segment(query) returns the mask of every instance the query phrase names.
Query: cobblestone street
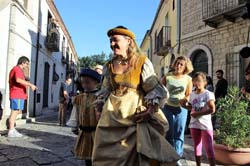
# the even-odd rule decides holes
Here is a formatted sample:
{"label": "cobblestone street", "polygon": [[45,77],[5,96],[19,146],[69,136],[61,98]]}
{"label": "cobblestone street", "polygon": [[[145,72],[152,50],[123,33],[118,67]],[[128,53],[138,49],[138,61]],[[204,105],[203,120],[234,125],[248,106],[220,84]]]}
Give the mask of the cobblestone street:
{"label": "cobblestone street", "polygon": [[[0,149],[0,166],[36,166],[40,165],[59,166],[85,166],[84,161],[75,159],[71,151],[73,148],[76,138],[69,127],[62,127],[58,126],[57,121],[57,112],[53,110],[46,110],[43,116],[36,118],[35,122],[19,125],[17,127],[18,131],[25,135],[23,138],[8,138],[5,134],[1,136]],[[186,134],[185,155],[184,153],[185,159],[182,160],[182,164],[185,166],[195,166],[193,149],[190,137]],[[209,166],[205,161],[202,166]]]}
{"label": "cobblestone street", "polygon": [[85,165],[84,161],[75,159],[71,151],[73,148],[75,142],[76,136],[72,133],[70,128],[66,127],[62,127],[58,126],[57,121],[57,112],[50,110],[49,116],[45,116],[37,118],[35,122],[24,124],[17,127],[18,131],[26,136],[22,138],[9,138],[5,135],[1,136],[0,149],[0,166],[36,166],[40,165],[63,166],[81,166]]}

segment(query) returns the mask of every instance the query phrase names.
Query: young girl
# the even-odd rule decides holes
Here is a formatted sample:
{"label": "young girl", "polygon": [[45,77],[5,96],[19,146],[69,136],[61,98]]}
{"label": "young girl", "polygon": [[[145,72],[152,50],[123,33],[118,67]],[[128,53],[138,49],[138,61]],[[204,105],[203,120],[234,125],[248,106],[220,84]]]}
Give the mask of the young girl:
{"label": "young girl", "polygon": [[214,93],[209,91],[205,89],[207,82],[206,78],[206,74],[201,72],[196,72],[198,73],[195,73],[192,79],[194,87],[195,86],[196,86],[195,91],[192,92],[190,96],[190,104],[191,104],[188,109],[191,109],[191,118],[189,126],[191,134],[194,144],[194,148],[196,161],[196,165],[199,166],[201,165],[202,148],[202,144],[204,144],[207,156],[210,166],[215,166],[215,159],[213,145],[213,129],[212,125],[211,116],[215,111],[215,98]]}
{"label": "young girl", "polygon": [[95,100],[96,98],[95,94],[98,90],[98,86],[101,81],[101,75],[94,70],[90,69],[83,69],[80,74],[80,79],[81,85],[84,90],[85,91],[81,94],[77,95],[74,100],[73,105],[77,107],[78,117],[78,127],[79,129],[78,136],[74,150],[74,155],[75,153],[76,158],[85,160],[86,166],[91,166],[91,158],[93,146],[93,144],[97,122],[96,114],[92,104]]}

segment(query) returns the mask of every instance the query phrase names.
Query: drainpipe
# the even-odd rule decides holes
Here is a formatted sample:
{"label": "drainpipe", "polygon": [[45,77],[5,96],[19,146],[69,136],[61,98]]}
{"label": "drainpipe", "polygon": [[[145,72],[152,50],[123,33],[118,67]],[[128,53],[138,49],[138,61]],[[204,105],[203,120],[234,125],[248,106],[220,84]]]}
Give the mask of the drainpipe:
{"label": "drainpipe", "polygon": [[[40,41],[39,43],[40,39],[40,34],[41,28],[40,30],[41,24],[41,0],[39,0],[38,9],[38,17],[37,32],[36,48],[36,54],[35,65],[35,69],[34,84],[37,85],[37,77],[38,63],[39,57]],[[33,102],[33,112],[32,117],[36,117],[36,99],[37,95],[36,91],[34,91]]]}
{"label": "drainpipe", "polygon": [[180,54],[181,40],[181,0],[177,0],[177,53]]}

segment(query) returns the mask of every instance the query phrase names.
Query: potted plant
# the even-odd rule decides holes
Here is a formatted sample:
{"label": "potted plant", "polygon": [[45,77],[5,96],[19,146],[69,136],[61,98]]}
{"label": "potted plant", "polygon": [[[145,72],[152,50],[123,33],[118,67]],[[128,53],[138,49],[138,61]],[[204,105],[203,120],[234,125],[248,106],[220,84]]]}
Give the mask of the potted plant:
{"label": "potted plant", "polygon": [[234,86],[229,88],[228,93],[225,97],[218,99],[217,104],[217,108],[216,116],[218,120],[219,127],[215,130],[215,142],[214,146],[215,152],[215,157],[217,161],[223,164],[234,164],[241,165],[250,164],[250,115],[248,111],[249,105],[250,100],[246,98],[241,95],[240,89]]}

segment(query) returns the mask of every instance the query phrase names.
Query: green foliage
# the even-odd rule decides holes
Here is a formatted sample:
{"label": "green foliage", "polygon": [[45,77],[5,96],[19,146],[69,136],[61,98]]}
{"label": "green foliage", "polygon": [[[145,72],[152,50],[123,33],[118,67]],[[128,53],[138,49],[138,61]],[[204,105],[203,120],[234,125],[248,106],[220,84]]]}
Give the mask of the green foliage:
{"label": "green foliage", "polygon": [[218,111],[217,109],[216,115],[218,119],[220,127],[216,130],[216,134],[215,137],[216,143],[223,144],[233,148],[243,148],[250,147],[250,116],[248,112],[247,112],[249,100],[242,97],[242,96],[238,87],[230,87],[228,91],[228,93],[225,98],[222,98],[217,101]]}
{"label": "green foliage", "polygon": [[97,65],[97,64],[102,65],[103,65],[107,62],[108,58],[105,53],[101,52],[103,53],[95,55],[87,56],[80,58],[80,67],[85,68],[91,68]]}

